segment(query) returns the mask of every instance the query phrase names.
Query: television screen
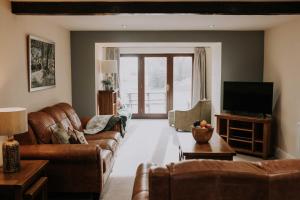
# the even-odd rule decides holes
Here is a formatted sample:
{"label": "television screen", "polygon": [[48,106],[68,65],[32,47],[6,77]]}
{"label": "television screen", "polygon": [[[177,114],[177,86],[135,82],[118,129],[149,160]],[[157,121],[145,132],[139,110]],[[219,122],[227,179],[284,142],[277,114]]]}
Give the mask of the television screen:
{"label": "television screen", "polygon": [[224,90],[223,109],[229,111],[236,112],[264,114],[272,114],[273,87],[273,83],[269,82],[234,82],[224,81]]}

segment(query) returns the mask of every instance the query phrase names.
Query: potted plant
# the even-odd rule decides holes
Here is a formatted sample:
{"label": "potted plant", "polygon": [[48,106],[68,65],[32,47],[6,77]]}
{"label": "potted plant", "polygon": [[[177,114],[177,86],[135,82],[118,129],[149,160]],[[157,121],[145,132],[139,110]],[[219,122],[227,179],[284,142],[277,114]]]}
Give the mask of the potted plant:
{"label": "potted plant", "polygon": [[111,80],[107,79],[106,80],[102,80],[102,83],[105,90],[110,90],[112,88],[112,84]]}

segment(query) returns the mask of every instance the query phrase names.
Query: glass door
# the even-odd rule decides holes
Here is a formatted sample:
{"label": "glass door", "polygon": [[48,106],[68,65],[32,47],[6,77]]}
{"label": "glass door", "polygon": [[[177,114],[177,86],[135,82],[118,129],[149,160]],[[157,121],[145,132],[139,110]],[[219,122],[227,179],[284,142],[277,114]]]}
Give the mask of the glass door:
{"label": "glass door", "polygon": [[138,106],[139,108],[138,88],[138,76],[139,60],[138,56],[124,56],[120,57],[120,96],[122,104],[125,105],[126,109],[130,112],[134,114],[138,114],[139,111]]}
{"label": "glass door", "polygon": [[125,55],[121,55],[120,60],[120,90],[121,102],[126,105],[128,110],[133,113],[133,118],[167,118],[167,113],[169,110],[176,109],[183,110],[191,108],[192,75],[193,54],[139,54],[129,55]]}
{"label": "glass door", "polygon": [[162,118],[166,117],[167,111],[167,57],[157,56],[145,56],[143,60],[144,60],[144,97],[143,101],[144,107],[143,111],[145,116],[152,117],[150,116],[156,117],[161,116]]}

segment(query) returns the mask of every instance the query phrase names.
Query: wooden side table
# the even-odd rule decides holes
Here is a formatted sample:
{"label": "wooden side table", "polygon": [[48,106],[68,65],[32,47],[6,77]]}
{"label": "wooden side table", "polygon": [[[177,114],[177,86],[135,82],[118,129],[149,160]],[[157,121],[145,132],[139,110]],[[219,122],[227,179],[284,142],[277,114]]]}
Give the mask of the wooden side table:
{"label": "wooden side table", "polygon": [[3,173],[2,166],[0,169],[0,200],[17,200],[38,199],[47,200],[47,177],[45,177],[45,170],[49,162],[45,160],[21,160],[21,171],[14,173]]}
{"label": "wooden side table", "polygon": [[117,113],[117,91],[109,91],[99,90],[98,93],[98,108],[99,114],[104,115],[116,115]]}

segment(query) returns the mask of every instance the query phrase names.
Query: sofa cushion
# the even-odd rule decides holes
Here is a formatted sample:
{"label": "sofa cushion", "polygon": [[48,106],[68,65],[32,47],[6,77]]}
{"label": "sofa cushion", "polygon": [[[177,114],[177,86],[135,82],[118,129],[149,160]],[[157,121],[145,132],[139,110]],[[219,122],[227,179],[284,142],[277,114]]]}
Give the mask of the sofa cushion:
{"label": "sofa cushion", "polygon": [[51,139],[53,144],[70,144],[69,139],[70,141],[70,135],[67,130],[64,129],[60,127],[56,126],[52,126],[52,132]]}
{"label": "sofa cushion", "polygon": [[29,124],[33,131],[36,137],[37,137],[38,143],[46,144],[50,144],[51,142],[51,138],[52,132],[51,127],[56,124],[54,120],[48,113],[42,112],[33,112],[28,114],[28,120]]}
{"label": "sofa cushion", "polygon": [[70,105],[66,103],[58,103],[60,104],[56,104],[55,107],[59,107],[60,109],[64,111],[65,115],[66,114],[72,125],[76,130],[82,131],[82,126],[81,121],[76,112],[71,105]]}
{"label": "sofa cushion", "polygon": [[65,130],[71,129],[72,130],[74,129],[70,121],[67,116],[64,112],[63,110],[62,110],[58,107],[53,106],[51,107],[47,107],[42,110],[42,111],[47,113],[53,118],[55,122],[60,124]]}
{"label": "sofa cushion", "polygon": [[82,144],[88,144],[88,143],[83,133],[84,132],[77,131],[79,130],[74,129],[74,132],[76,136],[79,143]]}
{"label": "sofa cushion", "polygon": [[112,139],[116,141],[118,143],[120,143],[121,139],[122,138],[120,133],[115,131],[103,131],[105,132],[101,132],[96,134],[85,134],[85,137],[88,139],[86,140],[91,140],[108,139]]}
{"label": "sofa cushion", "polygon": [[97,144],[103,149],[110,150],[114,153],[113,154],[117,151],[118,145],[119,144],[115,141],[111,139],[103,139],[99,140],[88,140],[88,143],[91,144]]}

